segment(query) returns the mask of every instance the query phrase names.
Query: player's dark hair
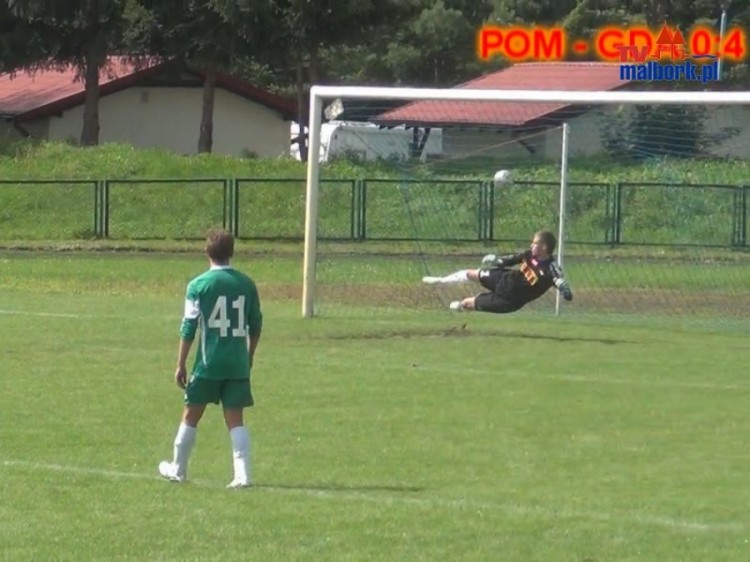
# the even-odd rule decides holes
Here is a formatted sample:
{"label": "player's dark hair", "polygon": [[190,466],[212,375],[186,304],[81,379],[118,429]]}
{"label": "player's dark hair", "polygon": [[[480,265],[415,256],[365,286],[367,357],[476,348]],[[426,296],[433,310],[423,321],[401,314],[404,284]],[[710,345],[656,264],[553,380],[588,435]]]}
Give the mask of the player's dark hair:
{"label": "player's dark hair", "polygon": [[546,247],[549,254],[553,254],[556,247],[557,240],[553,233],[546,230],[542,230],[536,233],[540,240]]}
{"label": "player's dark hair", "polygon": [[233,255],[234,249],[234,236],[225,230],[217,229],[208,232],[206,240],[206,252],[211,260],[219,264],[227,264]]}

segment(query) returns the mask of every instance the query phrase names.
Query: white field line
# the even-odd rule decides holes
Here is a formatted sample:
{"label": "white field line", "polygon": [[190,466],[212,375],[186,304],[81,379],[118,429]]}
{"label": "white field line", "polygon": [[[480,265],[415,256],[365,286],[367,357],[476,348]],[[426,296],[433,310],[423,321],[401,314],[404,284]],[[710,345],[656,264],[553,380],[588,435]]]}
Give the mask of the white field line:
{"label": "white field line", "polygon": [[138,473],[96,468],[64,465],[49,463],[40,463],[31,461],[19,460],[5,460],[0,463],[0,467],[18,468],[29,470],[39,470],[47,472],[59,472],[75,474],[114,478],[147,479],[152,479],[159,478],[157,474],[151,475],[147,475],[142,473]]}
{"label": "white field line", "polygon": [[[583,519],[601,522],[613,522],[658,527],[689,533],[746,532],[747,525],[737,522],[711,523],[663,516],[634,513],[609,513],[584,510],[551,508],[542,506],[526,506],[514,503],[494,503],[478,501],[471,498],[456,499],[435,497],[420,497],[418,491],[406,491],[402,492],[357,490],[353,488],[338,490],[334,488],[327,489],[311,486],[276,485],[259,483],[255,488],[256,492],[266,492],[302,495],[325,500],[363,501],[378,504],[397,505],[401,504],[479,512],[496,510],[512,516],[557,520],[566,519]],[[0,461],[0,468],[65,473],[116,479],[161,480],[154,467],[154,474],[149,474],[97,468],[45,463],[13,459]],[[224,486],[218,482],[201,479],[191,479],[190,483],[197,486],[215,488]],[[178,488],[178,485],[165,483]]]}
{"label": "white field line", "polygon": [[[48,312],[28,311],[20,310],[0,309],[0,315],[6,315],[40,317],[60,318],[67,319],[102,319],[133,318],[133,315],[121,314],[88,314],[66,313]],[[179,323],[181,319],[179,313],[172,316],[154,316],[145,317],[141,315],[137,318],[148,318],[150,319],[157,318],[161,320],[172,320]]]}
{"label": "white field line", "polygon": [[5,315],[37,316],[46,317],[74,318],[90,318],[93,316],[87,315],[83,315],[68,313],[37,312],[33,312],[16,310],[6,310],[0,309],[0,314]]}
{"label": "white field line", "polygon": [[[133,318],[133,315],[121,314],[89,314],[67,313],[61,313],[38,311],[34,311],[7,309],[0,309],[0,315],[34,316],[45,317],[53,317],[79,319],[95,319],[100,318],[104,319],[119,318]],[[424,326],[423,322],[416,321],[412,322],[408,322],[401,320],[396,320],[368,319],[369,324],[393,325],[402,327],[419,326]],[[148,316],[139,315],[139,318],[157,318],[165,320],[176,320],[178,323],[181,319],[179,312],[175,315],[165,316]]]}

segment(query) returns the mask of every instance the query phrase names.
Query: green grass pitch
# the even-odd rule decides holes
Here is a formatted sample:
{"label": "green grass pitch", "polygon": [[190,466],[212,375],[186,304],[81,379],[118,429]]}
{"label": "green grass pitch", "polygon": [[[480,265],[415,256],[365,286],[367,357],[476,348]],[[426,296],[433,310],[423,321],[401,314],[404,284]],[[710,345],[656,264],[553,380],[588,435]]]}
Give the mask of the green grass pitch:
{"label": "green grass pitch", "polygon": [[398,561],[738,561],[750,557],[750,472],[747,365],[750,358],[746,333],[728,330],[709,332],[585,317],[451,315],[441,310],[404,310],[380,314],[352,309],[341,317],[303,321],[293,288],[301,273],[298,259],[238,259],[236,264],[256,277],[264,300],[266,326],[253,373],[257,406],[247,413],[253,440],[255,489],[225,491],[231,469],[229,442],[217,408],[210,408],[199,430],[189,484],[182,486],[162,482],[155,471],[159,461],[169,457],[182,399],[172,380],[185,281],[205,268],[202,256],[76,255],[18,257],[6,254],[0,261],[0,339],[2,346],[0,413],[0,559],[67,561]]}

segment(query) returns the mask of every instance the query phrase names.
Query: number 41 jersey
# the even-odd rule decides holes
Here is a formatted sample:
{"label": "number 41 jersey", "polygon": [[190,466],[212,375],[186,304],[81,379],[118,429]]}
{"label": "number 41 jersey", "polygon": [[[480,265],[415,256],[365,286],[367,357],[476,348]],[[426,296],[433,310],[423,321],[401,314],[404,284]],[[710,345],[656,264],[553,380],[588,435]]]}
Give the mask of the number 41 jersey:
{"label": "number 41 jersey", "polygon": [[229,266],[214,266],[190,282],[187,288],[184,314],[180,334],[184,340],[193,341],[200,324],[200,336],[193,372],[195,376],[216,379],[240,379],[249,377],[251,368],[247,344],[247,337],[258,337],[262,326],[262,316],[258,292],[255,284],[249,277]]}

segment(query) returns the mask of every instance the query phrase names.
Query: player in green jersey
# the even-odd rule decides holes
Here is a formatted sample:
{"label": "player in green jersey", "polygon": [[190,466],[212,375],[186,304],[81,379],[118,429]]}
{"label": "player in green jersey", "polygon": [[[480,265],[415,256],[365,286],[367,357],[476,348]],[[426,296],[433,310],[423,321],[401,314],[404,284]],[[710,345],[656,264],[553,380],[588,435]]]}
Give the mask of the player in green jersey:
{"label": "player in green jersey", "polygon": [[[160,463],[158,472],[169,481],[180,482],[186,481],[188,462],[195,440],[198,423],[209,403],[221,404],[232,444],[234,476],[228,487],[239,488],[251,485],[250,462],[250,436],[243,420],[243,409],[254,404],[250,382],[250,373],[261,333],[262,317],[258,291],[252,279],[233,268],[230,264],[234,249],[234,237],[221,229],[208,233],[206,251],[210,265],[209,270],[190,281],[187,287],[184,316],[181,325],[177,367],[174,376],[178,386],[185,390],[183,415],[174,441],[173,460]],[[198,331],[200,335],[191,376],[188,382],[186,361]]]}

